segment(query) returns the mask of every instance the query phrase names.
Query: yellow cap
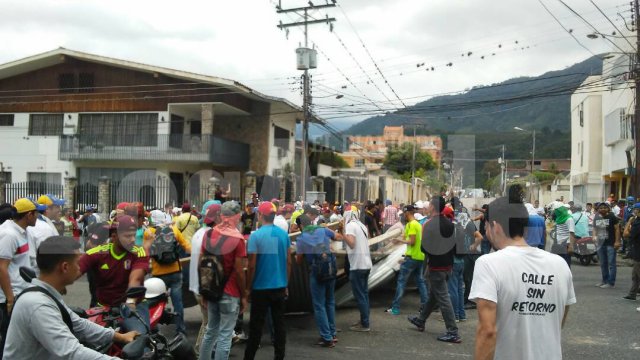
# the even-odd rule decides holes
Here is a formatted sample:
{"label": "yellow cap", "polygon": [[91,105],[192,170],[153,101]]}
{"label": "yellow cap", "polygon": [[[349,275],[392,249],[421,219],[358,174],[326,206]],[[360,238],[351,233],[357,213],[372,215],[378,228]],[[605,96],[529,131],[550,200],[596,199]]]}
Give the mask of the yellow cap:
{"label": "yellow cap", "polygon": [[25,198],[21,198],[14,203],[14,204],[15,209],[16,207],[17,213],[24,213],[37,210],[36,209],[36,205],[32,200]]}
{"label": "yellow cap", "polygon": [[47,195],[43,195],[38,198],[37,203],[43,205],[49,206],[53,205],[53,200]]}

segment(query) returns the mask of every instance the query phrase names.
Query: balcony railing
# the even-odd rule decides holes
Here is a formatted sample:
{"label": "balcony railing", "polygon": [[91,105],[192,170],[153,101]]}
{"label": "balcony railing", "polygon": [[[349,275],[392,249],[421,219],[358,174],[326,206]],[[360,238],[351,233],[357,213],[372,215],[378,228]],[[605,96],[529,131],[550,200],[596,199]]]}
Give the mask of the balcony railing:
{"label": "balcony railing", "polygon": [[123,135],[107,135],[64,135],[60,137],[59,154],[59,160],[123,160],[207,162],[220,166],[236,167],[244,169],[248,168],[250,148],[248,144],[230,140],[211,135],[184,135],[180,134],[160,135],[141,134]]}

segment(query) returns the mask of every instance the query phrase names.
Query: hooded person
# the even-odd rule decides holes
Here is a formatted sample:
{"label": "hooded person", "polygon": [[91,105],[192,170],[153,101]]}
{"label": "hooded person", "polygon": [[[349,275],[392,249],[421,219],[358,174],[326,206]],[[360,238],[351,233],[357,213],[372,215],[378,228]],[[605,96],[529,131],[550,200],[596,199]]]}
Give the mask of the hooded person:
{"label": "hooded person", "polygon": [[224,293],[218,301],[214,301],[202,299],[204,305],[205,300],[208,313],[208,323],[199,351],[201,360],[210,360],[213,348],[215,343],[216,358],[227,358],[230,350],[238,313],[243,313],[247,306],[246,282],[244,269],[246,265],[247,252],[243,235],[238,229],[242,211],[241,205],[234,201],[228,201],[221,205],[220,214],[220,223],[206,233],[202,243],[200,260],[206,254],[214,254],[223,256],[223,267],[224,275],[227,280],[224,287]]}
{"label": "hooded person", "polygon": [[195,345],[196,352],[198,352],[205,332],[208,321],[208,310],[202,306],[202,304],[199,293],[199,277],[198,275],[199,261],[203,239],[209,230],[220,222],[221,205],[214,201],[204,209],[202,218],[204,226],[197,231],[192,238],[192,250],[190,255],[189,274],[189,290],[196,296],[198,305],[200,304],[201,311],[203,318]]}
{"label": "hooded person", "polygon": [[556,236],[552,245],[551,252],[563,257],[569,266],[571,265],[571,253],[573,249],[571,245],[575,243],[575,223],[567,207],[563,206],[557,206],[553,212],[553,216],[555,223],[554,229],[552,232],[552,239],[554,234]]}

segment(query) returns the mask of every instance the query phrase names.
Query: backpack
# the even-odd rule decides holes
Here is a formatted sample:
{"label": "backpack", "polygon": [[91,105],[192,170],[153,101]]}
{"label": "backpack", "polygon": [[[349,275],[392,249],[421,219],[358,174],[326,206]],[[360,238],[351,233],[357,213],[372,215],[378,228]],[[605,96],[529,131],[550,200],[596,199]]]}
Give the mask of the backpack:
{"label": "backpack", "polygon": [[178,244],[173,229],[169,226],[156,228],[156,237],[150,248],[150,256],[160,264],[163,265],[169,265],[179,261]]}
{"label": "backpack", "polygon": [[330,250],[324,242],[315,246],[314,245],[311,266],[311,272],[313,276],[315,276],[317,281],[322,283],[336,279],[337,275],[337,264],[335,255]]}
{"label": "backpack", "polygon": [[199,285],[199,293],[205,300],[216,302],[223,296],[226,283],[228,279],[224,272],[224,256],[220,254],[223,244],[227,240],[227,236],[221,235],[213,250],[210,246],[212,232],[211,228],[205,236],[204,251],[202,254],[198,267]]}

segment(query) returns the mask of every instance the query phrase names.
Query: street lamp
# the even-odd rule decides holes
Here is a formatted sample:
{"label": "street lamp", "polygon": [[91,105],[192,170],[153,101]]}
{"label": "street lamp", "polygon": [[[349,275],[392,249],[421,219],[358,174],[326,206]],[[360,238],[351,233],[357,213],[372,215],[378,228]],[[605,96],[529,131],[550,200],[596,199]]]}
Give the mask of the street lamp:
{"label": "street lamp", "polygon": [[[534,175],[534,163],[535,159],[536,139],[536,131],[535,129],[531,131],[532,135],[532,141],[531,164],[530,168],[532,179]],[[527,132],[531,132],[516,126],[514,129],[520,131]],[[533,196],[532,191],[530,194],[530,200],[532,200]]]}

